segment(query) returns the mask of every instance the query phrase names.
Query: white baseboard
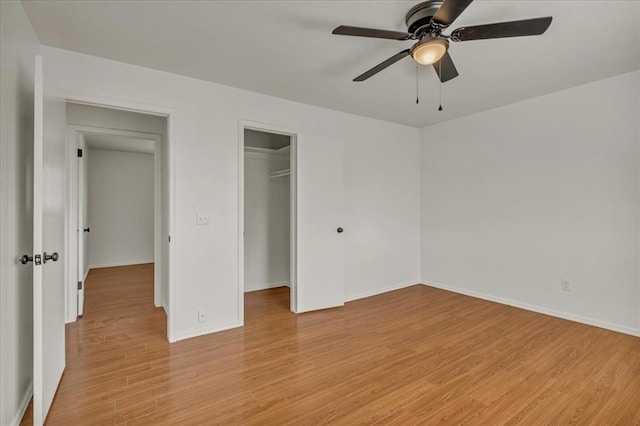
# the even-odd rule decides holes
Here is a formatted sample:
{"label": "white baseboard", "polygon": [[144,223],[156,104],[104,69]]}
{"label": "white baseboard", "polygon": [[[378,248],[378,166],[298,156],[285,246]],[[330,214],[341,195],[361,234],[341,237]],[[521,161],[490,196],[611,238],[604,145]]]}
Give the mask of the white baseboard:
{"label": "white baseboard", "polygon": [[33,381],[29,387],[22,400],[20,403],[19,408],[10,424],[12,426],[19,426],[24,415],[28,407],[30,401],[33,395]]}
{"label": "white baseboard", "polygon": [[89,273],[91,268],[90,267],[86,267],[88,268],[84,271],[83,280],[82,282],[85,283],[87,279],[87,277]]}
{"label": "white baseboard", "polygon": [[510,306],[576,322],[635,336],[640,336],[640,329],[636,329],[626,326],[568,313],[555,310],[539,306],[477,292],[434,282],[427,280],[423,280],[424,285],[457,293]]}
{"label": "white baseboard", "polygon": [[248,289],[245,288],[245,293],[256,291],[264,290],[274,288],[281,287],[285,287],[283,286],[289,287],[289,282],[287,281],[282,281],[284,282],[279,282],[266,284],[259,287]]}
{"label": "white baseboard", "polygon": [[377,295],[396,290],[408,287],[415,285],[422,284],[417,281],[411,281],[409,282],[401,283],[377,289],[371,290],[350,295],[345,296],[345,303],[348,302]]}
{"label": "white baseboard", "polygon": [[90,264],[89,269],[105,268],[109,267],[130,266],[134,265],[154,263],[153,259],[149,260],[128,261],[111,263],[97,264]]}
{"label": "white baseboard", "polygon": [[228,324],[217,327],[197,329],[188,331],[182,333],[178,333],[178,335],[175,341],[178,341],[187,339],[201,336],[222,331],[239,327],[243,325],[237,322],[228,323]]}

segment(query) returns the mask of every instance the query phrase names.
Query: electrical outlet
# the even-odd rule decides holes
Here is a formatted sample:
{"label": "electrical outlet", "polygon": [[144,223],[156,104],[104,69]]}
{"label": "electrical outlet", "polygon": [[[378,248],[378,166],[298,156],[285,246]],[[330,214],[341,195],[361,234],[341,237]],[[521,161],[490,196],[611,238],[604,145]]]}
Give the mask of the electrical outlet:
{"label": "electrical outlet", "polygon": [[201,323],[206,321],[206,316],[203,310],[198,310],[198,322]]}
{"label": "electrical outlet", "polygon": [[570,281],[566,279],[565,279],[561,281],[561,290],[568,292],[570,292],[571,291],[570,286]]}
{"label": "electrical outlet", "polygon": [[196,225],[208,225],[209,223],[209,219],[208,214],[204,213],[197,213],[196,216]]}

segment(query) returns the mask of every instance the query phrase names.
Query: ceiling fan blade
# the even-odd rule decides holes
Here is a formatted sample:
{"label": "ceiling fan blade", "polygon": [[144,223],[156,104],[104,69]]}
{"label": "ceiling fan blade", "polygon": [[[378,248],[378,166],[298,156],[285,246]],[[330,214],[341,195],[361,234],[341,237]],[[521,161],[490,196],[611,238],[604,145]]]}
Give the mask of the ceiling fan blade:
{"label": "ceiling fan blade", "polygon": [[473,0],[445,0],[436,13],[433,17],[432,20],[436,22],[436,24],[442,27],[446,27],[450,26],[465,9],[471,4]]}
{"label": "ceiling fan blade", "polygon": [[463,41],[501,38],[525,36],[540,35],[546,31],[552,22],[552,17],[544,17],[532,19],[482,25],[466,27],[462,27],[454,30],[451,34],[452,41]]}
{"label": "ceiling fan blade", "polygon": [[342,25],[335,28],[332,32],[332,34],[340,35],[355,36],[387,39],[400,40],[407,40],[411,38],[411,35],[405,32],[393,31],[360,27],[346,26]]}
{"label": "ceiling fan blade", "polygon": [[410,54],[410,48],[400,52],[391,57],[362,74],[357,77],[352,81],[358,82],[363,81],[369,78],[393,64],[402,59]]}
{"label": "ceiling fan blade", "polygon": [[433,64],[433,66],[440,79],[441,82],[446,82],[458,76],[458,72],[453,62],[451,57],[447,51],[439,62]]}

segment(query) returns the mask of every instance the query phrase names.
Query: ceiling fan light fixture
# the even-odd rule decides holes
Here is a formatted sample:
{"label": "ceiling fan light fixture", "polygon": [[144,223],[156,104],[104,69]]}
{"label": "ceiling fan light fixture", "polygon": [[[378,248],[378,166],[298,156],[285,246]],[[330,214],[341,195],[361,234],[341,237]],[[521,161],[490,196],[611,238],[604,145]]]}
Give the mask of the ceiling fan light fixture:
{"label": "ceiling fan light fixture", "polygon": [[424,65],[431,65],[437,62],[446,54],[449,45],[448,40],[442,37],[427,36],[422,40],[414,45],[411,50],[411,57],[418,63]]}

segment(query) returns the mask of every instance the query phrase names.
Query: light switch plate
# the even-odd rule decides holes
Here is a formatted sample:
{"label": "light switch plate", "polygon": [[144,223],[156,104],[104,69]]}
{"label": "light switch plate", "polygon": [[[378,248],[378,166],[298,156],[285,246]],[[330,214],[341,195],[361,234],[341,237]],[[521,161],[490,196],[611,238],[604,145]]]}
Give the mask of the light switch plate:
{"label": "light switch plate", "polygon": [[199,225],[208,225],[209,223],[209,219],[208,214],[204,213],[197,213],[196,216],[196,224]]}

